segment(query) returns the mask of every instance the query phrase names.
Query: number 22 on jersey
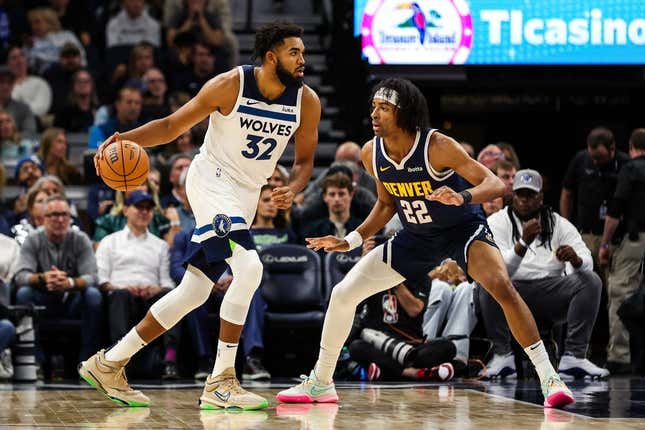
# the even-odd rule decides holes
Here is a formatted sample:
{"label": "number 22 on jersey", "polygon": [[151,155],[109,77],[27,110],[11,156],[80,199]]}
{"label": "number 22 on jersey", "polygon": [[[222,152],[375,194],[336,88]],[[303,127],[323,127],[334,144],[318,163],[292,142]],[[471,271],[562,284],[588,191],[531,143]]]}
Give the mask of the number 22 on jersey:
{"label": "number 22 on jersey", "polygon": [[411,202],[404,200],[400,200],[400,204],[407,221],[408,222],[414,224],[422,224],[432,222],[432,218],[428,213],[428,209],[424,201],[420,200],[415,200]]}

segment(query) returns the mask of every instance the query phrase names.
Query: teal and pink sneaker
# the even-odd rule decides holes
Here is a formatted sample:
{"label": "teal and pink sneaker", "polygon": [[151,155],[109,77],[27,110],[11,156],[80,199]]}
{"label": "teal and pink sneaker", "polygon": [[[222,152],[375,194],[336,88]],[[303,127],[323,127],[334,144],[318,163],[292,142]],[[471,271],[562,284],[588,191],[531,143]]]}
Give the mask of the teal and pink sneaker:
{"label": "teal and pink sneaker", "polygon": [[558,374],[552,374],[542,385],[542,389],[544,397],[544,407],[549,408],[558,408],[563,407],[574,402],[575,400],[572,393],[561,379]]}
{"label": "teal and pink sneaker", "polygon": [[336,403],[338,399],[334,383],[325,384],[318,380],[312,370],[309,376],[301,375],[302,382],[299,384],[286,390],[279,392],[276,397],[279,402],[288,403]]}

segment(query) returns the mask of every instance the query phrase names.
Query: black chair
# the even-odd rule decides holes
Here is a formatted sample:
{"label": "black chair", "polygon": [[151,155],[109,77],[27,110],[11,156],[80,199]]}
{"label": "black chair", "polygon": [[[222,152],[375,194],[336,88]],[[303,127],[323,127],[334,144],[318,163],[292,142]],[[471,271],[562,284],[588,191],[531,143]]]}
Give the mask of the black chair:
{"label": "black chair", "polygon": [[310,370],[316,359],[324,317],[326,297],[321,280],[321,262],[317,253],[301,245],[284,244],[269,246],[259,253],[264,266],[264,271],[261,292],[267,304],[265,319],[264,339],[265,347],[265,364],[273,376],[293,376]]}
{"label": "black chair", "polygon": [[362,248],[360,247],[348,252],[332,252],[327,254],[325,258],[324,273],[324,278],[326,303],[325,307],[327,307],[333,287],[341,281],[348,272],[361,258]]}

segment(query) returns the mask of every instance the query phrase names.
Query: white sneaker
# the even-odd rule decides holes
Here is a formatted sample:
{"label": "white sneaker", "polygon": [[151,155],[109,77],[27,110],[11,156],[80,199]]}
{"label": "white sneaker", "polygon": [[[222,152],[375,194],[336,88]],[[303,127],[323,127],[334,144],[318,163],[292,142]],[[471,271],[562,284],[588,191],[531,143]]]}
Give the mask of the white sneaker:
{"label": "white sneaker", "polygon": [[600,367],[585,358],[577,358],[570,354],[566,354],[561,357],[558,370],[560,375],[563,379],[581,379],[586,377],[593,378],[607,378],[610,374],[609,370]]}
{"label": "white sneaker", "polygon": [[11,350],[8,348],[0,352],[0,379],[12,379],[14,372],[13,364],[12,366]]}
{"label": "white sneaker", "polygon": [[486,366],[486,367],[479,372],[479,376],[492,379],[501,378],[499,379],[507,378],[511,379],[516,378],[517,374],[515,364],[515,358],[513,352],[506,355],[501,355],[495,354]]}

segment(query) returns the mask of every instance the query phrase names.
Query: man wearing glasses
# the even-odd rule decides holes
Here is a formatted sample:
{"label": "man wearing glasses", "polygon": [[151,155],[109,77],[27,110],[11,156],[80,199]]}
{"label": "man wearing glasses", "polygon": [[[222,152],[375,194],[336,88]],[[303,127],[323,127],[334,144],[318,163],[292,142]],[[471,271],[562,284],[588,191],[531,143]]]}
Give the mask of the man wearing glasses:
{"label": "man wearing glasses", "polygon": [[[96,251],[99,284],[102,291],[106,293],[109,316],[109,337],[111,343],[118,341],[129,331],[130,327],[144,315],[153,303],[175,287],[169,272],[169,248],[166,242],[150,233],[148,226],[152,220],[155,204],[152,196],[144,191],[136,190],[128,196],[125,203],[124,214],[127,220],[126,226],[121,230],[111,234],[102,239]],[[174,329],[164,333],[164,379],[177,377],[176,360],[176,350],[178,338]],[[149,369],[139,369],[144,372],[153,371]]]}
{"label": "man wearing glasses", "polygon": [[33,304],[47,306],[43,316],[50,317],[80,318],[82,322],[81,327],[81,344],[79,360],[86,360],[98,346],[102,308],[102,296],[96,287],[97,281],[97,266],[90,239],[84,232],[70,228],[71,222],[70,207],[65,198],[59,195],[53,195],[46,200],[44,210],[44,229],[40,229],[27,236],[21,249],[15,283],[18,289],[15,302],[19,305]]}

